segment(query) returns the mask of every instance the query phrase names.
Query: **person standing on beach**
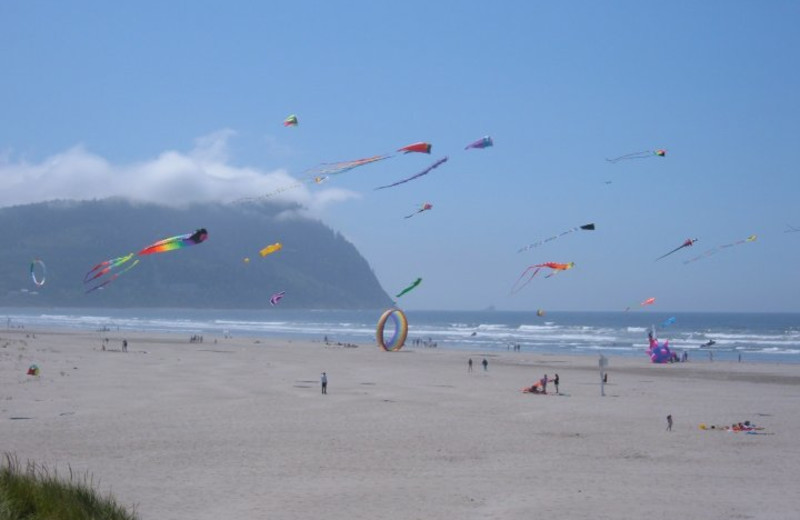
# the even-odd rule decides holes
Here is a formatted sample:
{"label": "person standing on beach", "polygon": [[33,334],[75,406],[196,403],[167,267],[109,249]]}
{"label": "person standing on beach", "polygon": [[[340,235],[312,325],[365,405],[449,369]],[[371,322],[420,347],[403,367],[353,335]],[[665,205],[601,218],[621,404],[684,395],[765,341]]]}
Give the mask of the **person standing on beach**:
{"label": "person standing on beach", "polygon": [[671,431],[672,429],[673,423],[673,419],[671,415],[671,414],[667,416],[667,426],[666,431]]}
{"label": "person standing on beach", "polygon": [[483,367],[484,371],[487,371],[488,369],[488,361],[484,358],[482,362]]}
{"label": "person standing on beach", "polygon": [[548,393],[546,392],[546,388],[548,381],[548,377],[546,373],[542,379],[541,378],[541,383],[542,393],[544,394]]}
{"label": "person standing on beach", "polygon": [[127,352],[128,343],[126,339],[123,339],[122,346],[122,352]]}
{"label": "person standing on beach", "polygon": [[327,376],[325,372],[323,372],[321,376],[321,393],[323,394],[327,394],[327,387],[328,381]]}
{"label": "person standing on beach", "polygon": [[559,392],[559,375],[556,373],[554,377],[553,381],[555,388],[556,393],[558,396]]}
{"label": "person standing on beach", "polygon": [[468,372],[472,372],[473,370],[473,360],[470,358],[469,357],[468,364]]}

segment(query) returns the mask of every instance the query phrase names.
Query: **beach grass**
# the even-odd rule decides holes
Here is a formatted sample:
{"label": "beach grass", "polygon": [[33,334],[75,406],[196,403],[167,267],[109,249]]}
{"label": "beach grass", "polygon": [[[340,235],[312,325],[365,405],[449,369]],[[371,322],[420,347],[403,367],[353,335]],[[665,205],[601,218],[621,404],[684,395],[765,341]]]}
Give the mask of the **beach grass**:
{"label": "beach grass", "polygon": [[57,472],[49,470],[46,466],[29,461],[23,466],[14,455],[6,453],[4,463],[0,469],[0,520],[83,520],[87,519],[110,520],[134,520],[138,518],[136,514],[117,504],[111,496],[102,497],[95,489],[93,478],[87,474],[75,475],[70,468],[69,478],[61,478]]}

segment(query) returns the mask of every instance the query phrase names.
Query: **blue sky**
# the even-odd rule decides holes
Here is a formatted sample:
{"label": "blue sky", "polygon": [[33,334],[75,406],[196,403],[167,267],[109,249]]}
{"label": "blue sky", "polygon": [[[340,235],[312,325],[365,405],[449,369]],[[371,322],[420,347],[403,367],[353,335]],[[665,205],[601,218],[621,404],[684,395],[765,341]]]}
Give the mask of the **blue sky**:
{"label": "blue sky", "polygon": [[[423,283],[398,303],[409,309],[620,310],[653,296],[661,311],[800,311],[800,233],[785,233],[787,224],[800,227],[796,149],[800,134],[800,3],[791,1],[563,2],[255,2],[4,2],[0,3],[0,114],[0,206],[59,198],[88,198],[121,195],[167,203],[221,200],[274,191],[320,163],[387,153],[417,140],[433,143],[432,154],[398,156],[336,176],[324,184],[285,191],[279,198],[301,202],[311,215],[340,232],[360,250],[390,295],[422,276]],[[572,261],[576,268],[549,279],[540,275],[514,296],[508,293],[520,273],[532,263]],[[591,221],[596,232],[576,232],[521,254],[521,246]],[[424,177],[385,191],[373,188],[413,175],[445,155],[450,160]],[[664,147],[668,156],[609,163],[607,157]],[[683,261],[754,234],[759,239],[688,264]],[[465,144],[491,134],[494,148],[464,151]],[[654,259],[691,237],[698,243],[655,263]],[[427,200],[434,209],[410,219],[402,218]],[[292,112],[301,120],[298,128],[284,128],[281,121]]]}

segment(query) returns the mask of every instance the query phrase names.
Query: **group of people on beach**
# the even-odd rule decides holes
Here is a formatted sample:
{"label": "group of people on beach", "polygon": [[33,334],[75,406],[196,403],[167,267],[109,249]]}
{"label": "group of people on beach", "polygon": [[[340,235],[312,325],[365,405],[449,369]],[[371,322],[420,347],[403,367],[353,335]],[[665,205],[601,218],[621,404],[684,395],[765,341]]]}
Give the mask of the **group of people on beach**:
{"label": "group of people on beach", "polygon": [[[472,358],[469,358],[468,363],[468,372],[472,372],[473,370],[473,362]],[[482,361],[483,370],[488,372],[488,361],[484,358]]]}
{"label": "group of people on beach", "polygon": [[526,393],[543,394],[547,395],[547,386],[548,382],[553,382],[555,389],[555,394],[558,395],[559,393],[559,387],[560,379],[558,374],[556,373],[552,379],[548,378],[548,375],[546,374],[540,379],[524,390]]}
{"label": "group of people on beach", "polygon": [[[104,351],[108,350],[109,338],[104,338],[104,339],[101,345],[101,350]],[[128,343],[126,339],[123,339],[121,349],[122,352],[127,352],[128,350]]]}

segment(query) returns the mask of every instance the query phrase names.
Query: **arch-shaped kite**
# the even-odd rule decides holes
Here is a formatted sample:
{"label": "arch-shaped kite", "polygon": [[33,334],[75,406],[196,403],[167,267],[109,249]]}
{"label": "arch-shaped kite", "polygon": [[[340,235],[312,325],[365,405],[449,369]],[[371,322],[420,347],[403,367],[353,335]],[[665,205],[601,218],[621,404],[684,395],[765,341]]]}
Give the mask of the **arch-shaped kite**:
{"label": "arch-shaped kite", "polygon": [[[30,275],[32,280],[35,285],[40,287],[43,286],[46,280],[46,267],[43,261],[37,258],[31,261],[30,267]],[[37,265],[41,274],[37,276]]]}
{"label": "arch-shaped kite", "polygon": [[[402,310],[398,308],[393,308],[385,311],[381,316],[378,322],[376,330],[376,339],[379,346],[385,351],[399,351],[403,346],[407,337],[408,331],[408,322],[406,316]],[[386,323],[391,318],[394,324],[394,332],[390,340],[386,342],[384,336],[384,330]]]}

